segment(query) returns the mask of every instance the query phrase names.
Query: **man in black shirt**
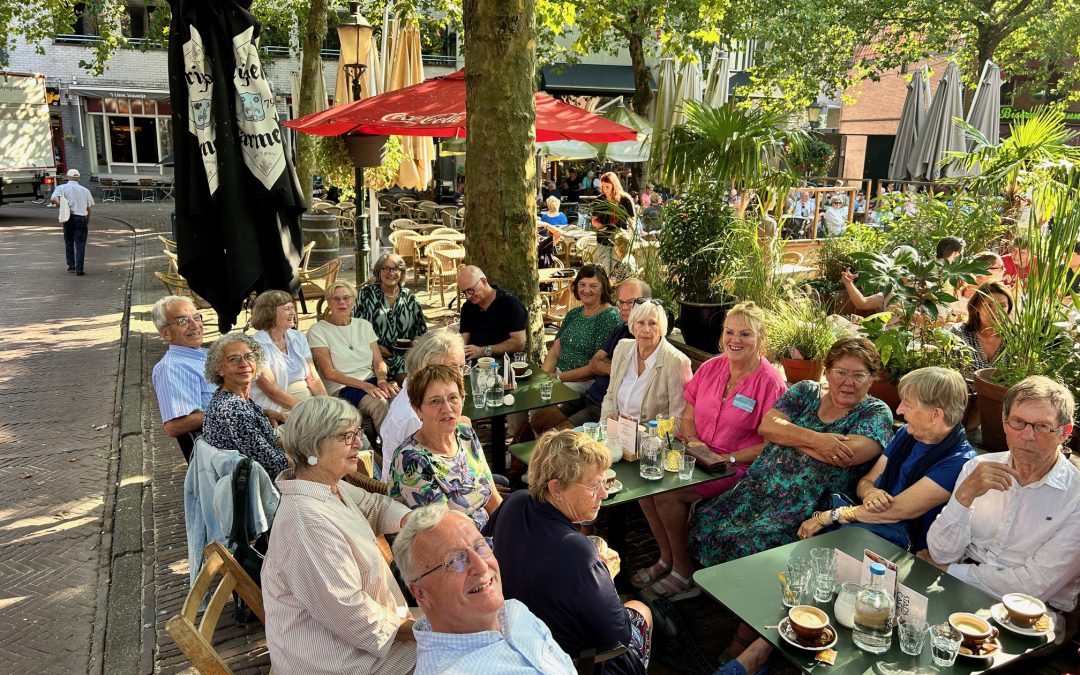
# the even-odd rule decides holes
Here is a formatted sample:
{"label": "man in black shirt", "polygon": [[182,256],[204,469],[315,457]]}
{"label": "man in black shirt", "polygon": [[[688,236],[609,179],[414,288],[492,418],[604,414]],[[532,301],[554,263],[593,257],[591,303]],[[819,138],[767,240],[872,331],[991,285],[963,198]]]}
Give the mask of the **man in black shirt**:
{"label": "man in black shirt", "polygon": [[457,277],[457,289],[466,298],[462,306],[459,332],[465,344],[465,356],[470,359],[486,356],[499,356],[525,350],[528,313],[520,300],[510,292],[491,285],[481,269],[470,265],[462,268]]}

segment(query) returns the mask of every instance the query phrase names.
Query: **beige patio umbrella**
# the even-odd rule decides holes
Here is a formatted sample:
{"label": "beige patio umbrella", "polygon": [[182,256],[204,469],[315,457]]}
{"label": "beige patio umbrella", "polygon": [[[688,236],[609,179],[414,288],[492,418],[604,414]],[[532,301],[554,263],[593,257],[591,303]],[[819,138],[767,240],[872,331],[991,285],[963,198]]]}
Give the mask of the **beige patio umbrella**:
{"label": "beige patio umbrella", "polygon": [[[384,91],[391,91],[421,83],[424,79],[421,51],[420,30],[414,22],[395,34],[391,34],[391,47],[393,56],[390,60],[388,81]],[[430,137],[406,136],[401,138],[402,148],[407,156],[400,168],[397,182],[401,187],[408,188],[425,189],[432,180],[431,164],[435,157],[434,143]]]}
{"label": "beige patio umbrella", "polygon": [[728,98],[728,81],[730,77],[729,59],[726,53],[714,47],[711,55],[704,86],[702,101],[711,107],[717,107],[724,104]]}
{"label": "beige patio umbrella", "polygon": [[[324,64],[321,57],[317,57],[317,72],[319,75],[314,82],[315,90],[315,109],[311,112],[320,112],[327,109],[327,92],[326,88]],[[301,88],[300,71],[294,71],[290,73],[294,111],[298,109]],[[301,63],[303,62],[303,53],[301,50],[299,58]]]}

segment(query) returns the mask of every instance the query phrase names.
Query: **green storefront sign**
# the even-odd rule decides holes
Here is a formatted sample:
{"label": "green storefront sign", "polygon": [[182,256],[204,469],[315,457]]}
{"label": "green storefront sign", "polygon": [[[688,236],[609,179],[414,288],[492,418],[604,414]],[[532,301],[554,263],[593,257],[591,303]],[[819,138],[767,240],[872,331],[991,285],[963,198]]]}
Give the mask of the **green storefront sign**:
{"label": "green storefront sign", "polygon": [[[1018,109],[1011,106],[1002,106],[1000,113],[1000,120],[1006,123],[1013,120],[1021,120],[1029,118],[1033,115],[1033,110],[1028,110]],[[1066,124],[1080,126],[1080,112],[1065,111],[1065,118]]]}

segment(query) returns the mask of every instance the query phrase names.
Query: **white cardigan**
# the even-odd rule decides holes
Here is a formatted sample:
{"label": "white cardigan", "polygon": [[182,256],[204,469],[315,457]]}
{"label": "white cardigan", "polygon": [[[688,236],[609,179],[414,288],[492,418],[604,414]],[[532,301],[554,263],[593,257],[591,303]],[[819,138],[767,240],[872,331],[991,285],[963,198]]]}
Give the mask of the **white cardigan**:
{"label": "white cardigan", "polygon": [[[679,426],[686,403],[682,392],[692,376],[691,365],[688,357],[663,338],[657,348],[658,354],[652,373],[646,385],[640,408],[642,417],[650,420],[659,414],[673,416]],[[636,339],[620,340],[614,351],[610,373],[610,381],[601,409],[601,420],[607,419],[609,415],[618,414],[618,392],[628,368],[635,366]]]}

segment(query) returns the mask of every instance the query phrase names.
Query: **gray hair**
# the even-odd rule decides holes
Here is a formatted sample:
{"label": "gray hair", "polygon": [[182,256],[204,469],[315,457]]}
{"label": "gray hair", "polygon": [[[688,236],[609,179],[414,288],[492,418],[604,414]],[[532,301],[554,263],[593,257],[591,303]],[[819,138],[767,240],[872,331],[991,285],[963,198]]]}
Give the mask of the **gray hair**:
{"label": "gray hair", "polygon": [[1059,424],[1064,425],[1072,424],[1075,414],[1075,400],[1071,392],[1063,384],[1044,376],[1034,375],[1026,378],[1012,387],[1006,392],[1003,403],[1003,410],[1005,417],[1009,415],[1013,406],[1027,401],[1044,402],[1050,405],[1057,411]]}
{"label": "gray hair", "polygon": [[471,519],[461,511],[451,510],[443,503],[437,503],[418,507],[413,510],[401,531],[397,534],[392,547],[393,556],[403,579],[408,583],[413,581],[416,575],[415,562],[413,558],[413,548],[417,537],[428,532],[441,523],[444,517],[453,516],[464,518],[471,523]]}
{"label": "gray hair", "polygon": [[400,271],[398,284],[399,288],[403,288],[407,269],[404,259],[398,254],[391,252],[383,252],[376,260],[372,269],[372,274],[374,278],[373,283],[380,284],[381,274],[382,269],[388,262],[392,262]]}
{"label": "gray hair", "polygon": [[668,318],[666,312],[662,306],[653,301],[648,301],[635,305],[628,316],[627,325],[631,333],[636,337],[635,326],[637,322],[655,317],[659,325],[661,337],[667,336],[668,322]]}
{"label": "gray hair", "polygon": [[224,379],[218,372],[224,362],[224,349],[230,344],[237,342],[242,342],[248,346],[257,359],[255,364],[257,371],[264,362],[264,352],[260,344],[250,336],[240,332],[232,332],[222,336],[208,348],[204,370],[205,378],[213,384],[220,386],[224,383]]}
{"label": "gray hair", "polygon": [[288,418],[282,429],[282,445],[286,453],[292,459],[294,466],[306,466],[308,456],[321,456],[321,444],[325,439],[342,432],[348,427],[358,425],[361,419],[360,414],[356,407],[342,399],[330,396],[318,396],[303,400],[290,411]]}
{"label": "gray hair", "polygon": [[627,277],[620,283],[618,288],[620,289],[627,284],[637,284],[640,297],[643,297],[648,299],[652,298],[652,290],[648,283],[636,277]]}
{"label": "gray hair", "polygon": [[968,402],[968,392],[965,380],[959,372],[941,367],[924,367],[905,374],[898,383],[898,393],[902,398],[910,395],[920,404],[929,408],[940,408],[944,414],[944,422],[950,429],[958,424],[963,418]]}
{"label": "gray hair", "polygon": [[151,309],[152,319],[156,329],[160,331],[166,327],[168,323],[168,306],[175,302],[187,302],[195,306],[191,298],[177,295],[168,295],[161,298],[155,302]]}
{"label": "gray hair", "polygon": [[456,348],[464,350],[464,344],[460,334],[446,329],[433,329],[420,336],[413,348],[408,351],[405,357],[405,369],[407,376],[411,377],[425,367],[438,364],[450,352]]}

